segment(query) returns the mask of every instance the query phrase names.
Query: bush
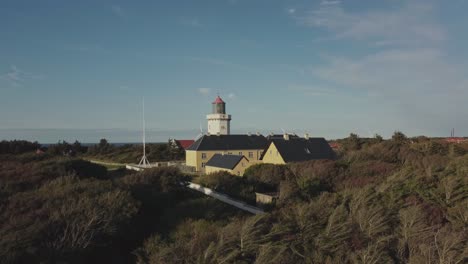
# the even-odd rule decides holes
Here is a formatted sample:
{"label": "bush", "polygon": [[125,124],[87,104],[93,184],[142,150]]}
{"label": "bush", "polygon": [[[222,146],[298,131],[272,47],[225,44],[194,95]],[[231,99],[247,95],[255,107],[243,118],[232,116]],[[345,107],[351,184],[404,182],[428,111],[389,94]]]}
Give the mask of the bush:
{"label": "bush", "polygon": [[246,169],[243,176],[247,179],[248,183],[253,185],[256,191],[261,192],[274,192],[279,190],[279,185],[281,181],[291,177],[292,173],[288,166],[284,165],[266,164],[256,164]]}
{"label": "bush", "polygon": [[126,224],[138,210],[138,203],[132,198],[128,192],[115,188],[111,182],[88,179],[82,180],[74,176],[68,176],[55,179],[36,190],[16,194],[10,197],[0,216],[0,222],[3,223],[0,229],[0,253],[7,262],[37,262],[44,260],[62,259],[67,256],[72,256],[76,257],[87,254],[101,246],[108,245],[111,237],[115,235],[119,227]]}
{"label": "bush", "polygon": [[233,175],[227,172],[218,172],[202,176],[197,179],[197,183],[201,184],[201,185],[212,189],[218,192],[226,194],[235,198],[240,199],[246,202],[255,204],[255,196],[254,187],[245,180],[245,178]]}

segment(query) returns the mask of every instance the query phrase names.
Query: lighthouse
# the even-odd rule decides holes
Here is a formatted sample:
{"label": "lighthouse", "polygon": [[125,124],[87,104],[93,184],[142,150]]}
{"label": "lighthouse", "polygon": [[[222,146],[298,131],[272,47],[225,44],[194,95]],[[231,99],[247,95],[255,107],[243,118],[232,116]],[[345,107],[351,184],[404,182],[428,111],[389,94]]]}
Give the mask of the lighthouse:
{"label": "lighthouse", "polygon": [[231,115],[226,114],[226,104],[219,95],[215,100],[212,104],[212,113],[207,115],[208,125],[208,133],[212,135],[230,135],[230,127]]}

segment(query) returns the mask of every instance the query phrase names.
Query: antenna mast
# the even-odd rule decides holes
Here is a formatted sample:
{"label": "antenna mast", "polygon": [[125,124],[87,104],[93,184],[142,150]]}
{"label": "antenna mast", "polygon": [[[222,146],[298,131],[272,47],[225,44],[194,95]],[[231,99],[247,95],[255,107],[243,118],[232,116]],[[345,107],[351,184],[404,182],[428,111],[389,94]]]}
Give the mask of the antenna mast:
{"label": "antenna mast", "polygon": [[142,115],[143,127],[143,155],[138,165],[144,167],[149,167],[150,165],[150,164],[146,156],[146,144],[145,127],[145,112],[144,97],[143,100],[143,105],[142,103],[143,109]]}

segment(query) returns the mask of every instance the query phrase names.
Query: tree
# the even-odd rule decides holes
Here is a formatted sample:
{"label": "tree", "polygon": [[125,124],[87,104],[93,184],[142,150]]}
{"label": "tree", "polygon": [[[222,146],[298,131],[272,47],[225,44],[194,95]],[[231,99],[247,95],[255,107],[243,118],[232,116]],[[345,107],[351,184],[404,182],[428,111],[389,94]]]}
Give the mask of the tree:
{"label": "tree", "polygon": [[344,140],[343,144],[343,148],[347,151],[359,150],[361,148],[362,142],[358,135],[353,133],[349,133],[351,134]]}
{"label": "tree", "polygon": [[379,143],[383,141],[383,137],[381,135],[377,134],[375,134],[374,138],[377,144],[378,143]]}
{"label": "tree", "polygon": [[407,139],[406,135],[404,134],[400,131],[395,131],[393,135],[392,136],[392,141],[396,142],[397,143],[404,143]]}

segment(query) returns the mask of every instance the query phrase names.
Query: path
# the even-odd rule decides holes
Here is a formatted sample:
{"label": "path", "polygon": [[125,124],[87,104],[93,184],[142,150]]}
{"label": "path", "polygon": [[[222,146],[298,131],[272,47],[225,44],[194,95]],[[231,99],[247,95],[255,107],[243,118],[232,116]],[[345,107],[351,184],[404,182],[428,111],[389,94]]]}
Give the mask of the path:
{"label": "path", "polygon": [[265,212],[260,208],[249,205],[241,201],[236,200],[224,194],[216,192],[209,188],[204,187],[198,184],[190,182],[186,182],[189,184],[185,187],[204,193],[206,195],[210,196],[223,202],[229,204],[238,208],[245,211],[255,214],[261,214]]}

